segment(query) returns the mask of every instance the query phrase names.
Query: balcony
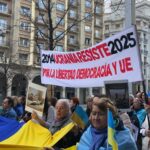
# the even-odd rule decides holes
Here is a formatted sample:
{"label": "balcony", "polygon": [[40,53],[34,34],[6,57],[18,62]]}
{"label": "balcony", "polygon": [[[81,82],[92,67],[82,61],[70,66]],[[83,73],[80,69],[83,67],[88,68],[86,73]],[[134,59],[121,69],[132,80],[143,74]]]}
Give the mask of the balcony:
{"label": "balcony", "polygon": [[[46,7],[42,4],[39,4],[39,2],[36,2],[36,8],[42,10],[46,11]],[[48,5],[46,4],[45,4],[46,6]]]}
{"label": "balcony", "polygon": [[143,39],[145,45],[146,44],[148,43],[148,39],[143,38],[145,39]]}
{"label": "balcony", "polygon": [[6,24],[0,24],[0,30],[4,33],[6,33],[7,30],[8,32],[11,28],[11,26]]}
{"label": "balcony", "polygon": [[19,63],[22,65],[28,65],[28,60],[19,60]]}
{"label": "balcony", "polygon": [[68,44],[71,45],[77,45],[79,43],[75,40],[72,40],[68,39]]}
{"label": "balcony", "polygon": [[31,15],[31,13],[29,9],[27,13],[27,9],[26,11],[22,10],[21,9],[20,14],[25,17],[30,17]]}
{"label": "balcony", "polygon": [[146,49],[144,52],[145,57],[146,56],[148,55],[148,51]]}
{"label": "balcony", "polygon": [[77,1],[71,0],[69,2],[69,6],[73,7],[77,7]]}
{"label": "balcony", "polygon": [[0,47],[9,48],[9,41],[0,41]]}
{"label": "balcony", "polygon": [[46,25],[47,22],[48,24],[48,20],[44,18],[43,19],[40,17],[36,17],[36,22],[42,25]]}
{"label": "balcony", "polygon": [[0,13],[1,15],[10,16],[11,14],[11,10],[4,9],[6,10],[0,9]]}

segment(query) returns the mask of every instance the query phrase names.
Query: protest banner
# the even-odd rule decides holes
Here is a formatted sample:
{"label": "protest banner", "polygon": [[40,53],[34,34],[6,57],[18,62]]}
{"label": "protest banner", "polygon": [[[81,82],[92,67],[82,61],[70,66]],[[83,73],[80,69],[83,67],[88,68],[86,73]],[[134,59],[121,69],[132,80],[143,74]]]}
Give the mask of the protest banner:
{"label": "protest banner", "polygon": [[129,28],[103,41],[89,48],[82,50],[74,52],[65,52],[51,51],[41,50],[41,82],[44,84],[49,84],[67,87],[97,87],[104,86],[104,81],[123,80],[127,80],[130,82],[142,81],[141,64],[138,45],[136,29],[135,26]]}
{"label": "protest banner", "polygon": [[45,87],[32,83],[33,82],[29,82],[27,94],[26,99],[26,103],[25,110],[31,112],[31,114],[33,110],[38,113],[38,115],[42,117],[43,113],[44,106],[46,94],[46,87]]}

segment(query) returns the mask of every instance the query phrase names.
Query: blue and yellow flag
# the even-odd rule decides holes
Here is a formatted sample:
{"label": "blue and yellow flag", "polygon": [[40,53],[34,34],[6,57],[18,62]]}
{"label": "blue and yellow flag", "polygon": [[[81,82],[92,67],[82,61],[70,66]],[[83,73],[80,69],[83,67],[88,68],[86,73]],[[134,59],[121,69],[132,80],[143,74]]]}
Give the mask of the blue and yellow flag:
{"label": "blue and yellow flag", "polygon": [[[67,125],[58,131],[54,134],[52,135],[49,130],[36,123],[31,120],[25,124],[14,134],[8,138],[0,142],[0,150],[17,150],[21,149],[26,150],[43,150],[43,147],[51,147],[53,146],[62,138],[73,128],[75,124],[72,122]],[[68,150],[73,150],[73,147],[72,147]]]}
{"label": "blue and yellow flag", "polygon": [[108,111],[108,142],[112,147],[113,150],[118,150],[118,145],[114,137],[115,133],[115,129],[113,117],[112,113],[109,109]]}
{"label": "blue and yellow flag", "polygon": [[87,124],[89,119],[88,118],[87,114],[83,109],[81,106],[77,105],[75,110],[72,115],[71,118],[74,122],[78,124],[78,126],[82,128],[83,130]]}
{"label": "blue and yellow flag", "polygon": [[0,141],[2,141],[8,138],[17,132],[24,124],[23,122],[21,123],[15,120],[7,118],[0,116]]}

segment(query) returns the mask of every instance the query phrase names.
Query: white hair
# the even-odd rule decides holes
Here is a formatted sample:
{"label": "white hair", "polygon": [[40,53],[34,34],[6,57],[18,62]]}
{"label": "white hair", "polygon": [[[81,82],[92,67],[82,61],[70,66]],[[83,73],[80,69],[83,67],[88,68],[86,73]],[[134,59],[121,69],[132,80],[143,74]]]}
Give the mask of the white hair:
{"label": "white hair", "polygon": [[61,102],[65,105],[66,109],[68,109],[70,113],[70,110],[69,99],[59,99],[56,104],[60,102]]}

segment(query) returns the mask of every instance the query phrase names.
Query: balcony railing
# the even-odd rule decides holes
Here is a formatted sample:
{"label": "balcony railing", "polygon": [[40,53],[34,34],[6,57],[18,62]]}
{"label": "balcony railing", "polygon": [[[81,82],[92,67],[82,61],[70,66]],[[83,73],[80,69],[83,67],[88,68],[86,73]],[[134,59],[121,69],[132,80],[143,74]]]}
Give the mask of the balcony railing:
{"label": "balcony railing", "polygon": [[79,43],[75,40],[68,40],[68,44],[73,45],[77,45]]}
{"label": "balcony railing", "polygon": [[0,46],[5,47],[9,47],[9,42],[7,41],[0,41]]}
{"label": "balcony railing", "polygon": [[148,39],[144,39],[144,43],[147,44],[148,43]]}
{"label": "balcony railing", "polygon": [[5,14],[10,15],[11,14],[11,10],[5,9],[7,10],[0,9],[0,13],[2,14]]}
{"label": "balcony railing", "polygon": [[23,65],[28,65],[28,60],[19,60],[20,64]]}
{"label": "balcony railing", "polygon": [[0,30],[3,30],[5,33],[6,30],[10,30],[11,28],[11,26],[6,24],[7,25],[3,24],[0,24]]}

